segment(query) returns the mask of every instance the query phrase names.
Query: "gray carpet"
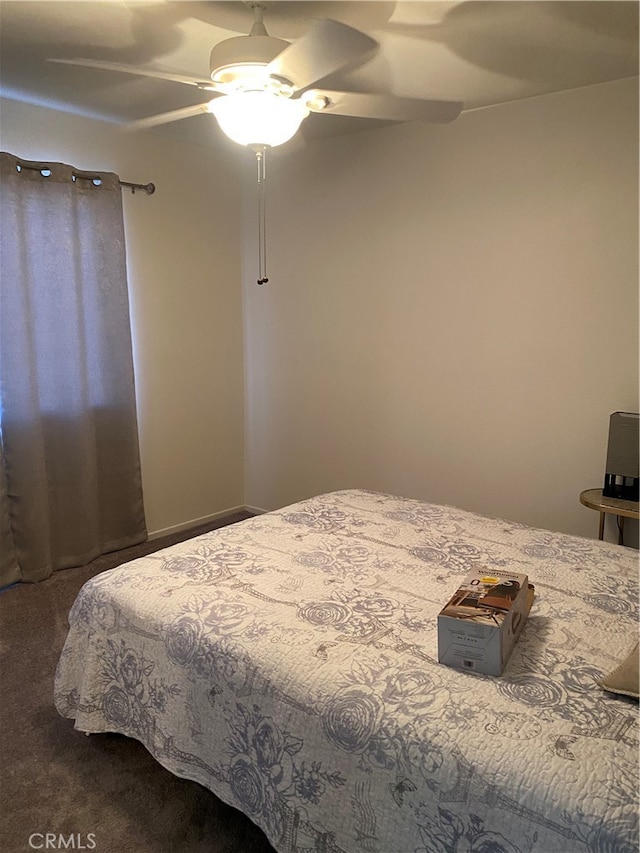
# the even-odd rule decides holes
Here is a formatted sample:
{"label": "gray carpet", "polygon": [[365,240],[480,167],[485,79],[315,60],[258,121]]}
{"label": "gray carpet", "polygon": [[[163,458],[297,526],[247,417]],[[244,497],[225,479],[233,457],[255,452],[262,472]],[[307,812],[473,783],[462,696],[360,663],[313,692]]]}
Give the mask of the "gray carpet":
{"label": "gray carpet", "polygon": [[201,528],[100,557],[85,567],[60,571],[39,584],[19,584],[0,593],[0,852],[5,853],[29,853],[36,849],[92,850],[106,853],[274,853],[262,832],[248,819],[196,783],[179,779],[160,766],[139,742],[114,734],[86,736],[74,729],[72,721],[60,717],[53,706],[53,676],[68,628],[67,615],[80,588],[88,578],[122,563],[219,526],[249,517],[243,512]]}

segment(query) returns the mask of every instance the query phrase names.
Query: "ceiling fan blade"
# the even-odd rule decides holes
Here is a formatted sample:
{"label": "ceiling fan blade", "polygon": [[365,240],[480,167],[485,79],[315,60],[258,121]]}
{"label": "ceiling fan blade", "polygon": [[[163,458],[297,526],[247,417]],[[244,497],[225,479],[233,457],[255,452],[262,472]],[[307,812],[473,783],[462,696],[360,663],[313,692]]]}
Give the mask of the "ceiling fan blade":
{"label": "ceiling fan blade", "polygon": [[175,110],[151,116],[127,124],[122,128],[127,131],[135,131],[147,129],[156,126],[166,124],[205,113],[209,113],[208,106],[209,101],[204,103]]}
{"label": "ceiling fan blade", "polygon": [[305,92],[301,98],[312,112],[333,113],[338,115],[404,122],[419,120],[443,123],[453,121],[460,113],[463,106],[462,102],[415,99],[386,95],[313,89]]}
{"label": "ceiling fan blade", "polygon": [[313,21],[308,31],[295,42],[285,49],[269,63],[266,70],[268,74],[279,76],[291,81],[297,90],[302,89],[338,70],[357,61],[362,62],[378,48],[377,42],[363,33],[342,23],[329,19]]}
{"label": "ceiling fan blade", "polygon": [[59,64],[92,68],[117,72],[187,84],[203,90],[216,91],[216,87],[211,80],[202,79],[166,70],[151,69],[107,61],[84,59],[51,59],[46,61]]}

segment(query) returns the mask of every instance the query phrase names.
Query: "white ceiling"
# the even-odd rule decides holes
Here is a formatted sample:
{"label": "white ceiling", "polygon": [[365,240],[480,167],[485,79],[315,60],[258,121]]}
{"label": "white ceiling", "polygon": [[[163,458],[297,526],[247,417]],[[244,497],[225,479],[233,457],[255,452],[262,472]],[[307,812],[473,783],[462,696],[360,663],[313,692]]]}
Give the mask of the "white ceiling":
{"label": "white ceiling", "polygon": [[[334,18],[364,31],[380,44],[377,54],[362,66],[322,82],[331,88],[463,101],[465,110],[638,75],[638,3],[631,0],[587,0],[527,2],[523,0],[408,2],[349,2],[308,2],[265,0],[265,22],[270,35],[293,41],[305,32],[313,18]],[[247,4],[236,0],[197,3],[190,0],[106,0],[99,2],[45,0],[0,0],[0,95],[118,122],[124,122],[202,102],[202,93],[181,84],[98,70],[47,63],[48,58],[89,58],[153,67],[207,77],[210,50],[219,40],[249,33],[253,15]],[[219,142],[213,116],[201,115],[159,128],[155,131],[212,145]],[[312,115],[302,125],[307,136],[331,135],[371,127],[371,121]]]}

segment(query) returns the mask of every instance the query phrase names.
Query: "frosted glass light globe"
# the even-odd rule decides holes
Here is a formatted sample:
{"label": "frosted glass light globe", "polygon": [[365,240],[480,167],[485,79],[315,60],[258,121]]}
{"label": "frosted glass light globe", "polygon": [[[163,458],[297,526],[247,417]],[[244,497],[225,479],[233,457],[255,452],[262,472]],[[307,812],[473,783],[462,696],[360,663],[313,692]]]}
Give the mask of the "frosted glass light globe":
{"label": "frosted glass light globe", "polygon": [[294,136],[303,120],[310,112],[301,100],[293,100],[264,91],[248,91],[223,96],[213,99],[208,105],[208,109],[216,118],[223,132],[234,141],[242,145],[276,146],[284,143]]}

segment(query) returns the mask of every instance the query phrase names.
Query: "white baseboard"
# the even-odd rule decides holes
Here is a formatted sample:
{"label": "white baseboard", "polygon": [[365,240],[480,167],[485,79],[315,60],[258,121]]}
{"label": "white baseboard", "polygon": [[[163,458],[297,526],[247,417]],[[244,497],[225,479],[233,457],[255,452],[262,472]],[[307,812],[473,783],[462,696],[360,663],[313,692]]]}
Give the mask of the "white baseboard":
{"label": "white baseboard", "polygon": [[245,506],[244,509],[248,512],[252,513],[254,515],[260,515],[269,512],[269,510],[264,509],[252,506]]}
{"label": "white baseboard", "polygon": [[157,530],[148,532],[148,540],[154,540],[171,534],[180,532],[206,524],[228,515],[243,511],[254,512],[263,512],[260,510],[256,510],[242,505],[223,510],[215,513],[181,523]]}

